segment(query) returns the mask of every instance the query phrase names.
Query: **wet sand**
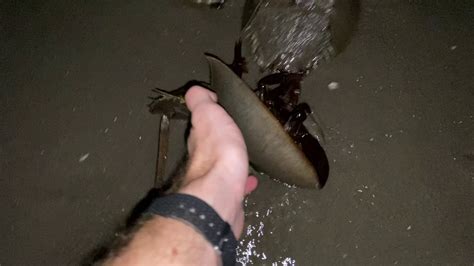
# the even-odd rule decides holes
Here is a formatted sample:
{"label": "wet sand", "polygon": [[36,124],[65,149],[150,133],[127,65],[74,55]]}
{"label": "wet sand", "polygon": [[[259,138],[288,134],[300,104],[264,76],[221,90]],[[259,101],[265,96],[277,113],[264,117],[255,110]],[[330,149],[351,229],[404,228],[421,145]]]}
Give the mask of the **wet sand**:
{"label": "wet sand", "polygon": [[[473,263],[472,215],[473,139],[473,52],[472,48],[473,6],[472,1],[362,1],[360,25],[352,41],[342,54],[313,72],[304,82],[303,99],[316,111],[322,122],[326,137],[325,147],[331,164],[331,177],[322,191],[291,188],[270,180],[261,180],[260,187],[246,202],[248,228],[238,258],[253,264],[304,265],[402,265],[443,264],[464,265]],[[158,118],[149,114],[146,106],[152,87],[174,89],[191,79],[208,80],[208,71],[203,52],[210,52],[231,60],[234,42],[240,28],[241,3],[235,0],[220,11],[195,9],[176,1],[103,2],[52,1],[12,3],[0,2],[0,174],[0,209],[4,212],[1,220],[0,265],[77,265],[96,247],[109,238],[131,209],[153,184],[157,140]],[[338,82],[337,89],[328,89],[330,82]]]}

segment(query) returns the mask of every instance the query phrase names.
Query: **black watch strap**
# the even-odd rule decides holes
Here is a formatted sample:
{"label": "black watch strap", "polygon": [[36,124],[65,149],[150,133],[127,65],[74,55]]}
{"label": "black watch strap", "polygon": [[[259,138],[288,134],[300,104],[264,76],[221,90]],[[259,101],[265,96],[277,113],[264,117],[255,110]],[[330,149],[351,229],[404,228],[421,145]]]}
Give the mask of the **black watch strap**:
{"label": "black watch strap", "polygon": [[231,229],[230,225],[221,218],[214,209],[201,199],[187,194],[173,194],[155,199],[151,204],[147,212],[149,213],[181,220],[191,225],[203,235],[221,255],[224,266],[232,265],[236,265],[236,253],[237,241]]}

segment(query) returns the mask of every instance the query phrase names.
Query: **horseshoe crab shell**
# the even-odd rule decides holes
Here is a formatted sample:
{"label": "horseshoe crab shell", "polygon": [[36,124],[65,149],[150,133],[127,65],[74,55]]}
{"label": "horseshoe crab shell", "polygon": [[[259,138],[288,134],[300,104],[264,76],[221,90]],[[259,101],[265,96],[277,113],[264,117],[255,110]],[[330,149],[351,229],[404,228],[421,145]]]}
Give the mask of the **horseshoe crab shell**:
{"label": "horseshoe crab shell", "polygon": [[217,58],[210,55],[206,55],[210,67],[211,77],[211,88],[216,92],[219,102],[232,117],[241,130],[246,143],[249,155],[250,161],[255,168],[274,178],[291,185],[295,185],[300,187],[311,188],[321,187],[316,170],[300,149],[286,132],[279,122],[254,93],[245,82],[234,73],[227,65]]}

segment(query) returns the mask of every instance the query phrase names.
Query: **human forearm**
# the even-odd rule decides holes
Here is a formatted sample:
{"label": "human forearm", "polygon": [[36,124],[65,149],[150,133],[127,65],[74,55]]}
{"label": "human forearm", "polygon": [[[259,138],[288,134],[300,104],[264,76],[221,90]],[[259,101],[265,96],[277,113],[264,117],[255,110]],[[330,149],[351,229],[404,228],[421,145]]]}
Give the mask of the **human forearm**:
{"label": "human forearm", "polygon": [[[185,197],[189,198],[194,207],[187,209],[180,207],[180,202],[166,202],[162,199],[156,199],[157,208],[152,213],[164,216],[156,216],[142,225],[134,235],[129,243],[115,254],[111,254],[107,265],[165,265],[170,264],[217,265],[223,262],[229,265],[234,264],[236,239],[242,234],[244,215],[242,205],[243,197],[257,187],[257,181],[254,176],[248,176],[248,158],[246,148],[242,134],[230,116],[216,103],[217,99],[215,94],[203,88],[193,87],[186,93],[186,103],[192,114],[191,122],[192,126],[188,142],[189,160],[184,178],[183,184],[178,192],[187,196],[177,194],[167,198]],[[171,209],[171,217],[184,218],[194,225],[188,224],[180,220],[163,218],[170,215],[159,208],[161,202],[167,210]],[[222,256],[218,256],[214,247],[220,251]],[[199,209],[200,216],[190,215],[196,213]],[[202,220],[206,220],[203,230]]]}
{"label": "human forearm", "polygon": [[220,258],[207,240],[190,226],[179,220],[167,218],[159,216],[155,216],[145,222],[138,232],[134,235],[131,241],[119,255],[107,261],[104,265],[187,265],[220,265]]}

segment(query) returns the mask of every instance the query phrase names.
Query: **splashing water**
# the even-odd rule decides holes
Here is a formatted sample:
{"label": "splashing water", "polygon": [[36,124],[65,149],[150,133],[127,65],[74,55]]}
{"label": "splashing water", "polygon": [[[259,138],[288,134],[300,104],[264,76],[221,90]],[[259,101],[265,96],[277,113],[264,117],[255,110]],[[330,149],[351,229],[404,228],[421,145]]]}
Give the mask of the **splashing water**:
{"label": "splashing water", "polygon": [[[266,250],[263,244],[265,238],[269,238],[269,235],[273,235],[272,226],[272,221],[280,219],[288,219],[288,217],[297,215],[297,212],[287,212],[286,210],[293,205],[297,198],[296,193],[297,189],[292,186],[288,186],[287,192],[282,195],[279,200],[274,201],[271,205],[254,211],[247,212],[246,215],[254,217],[253,222],[245,227],[243,236],[237,248],[237,264],[242,266],[253,265],[258,265],[262,264],[276,266],[292,266],[296,265],[296,260],[291,257],[281,254],[271,256],[276,251]],[[288,232],[292,232],[295,225],[288,225]],[[247,208],[249,205],[248,199],[246,199],[244,204]],[[285,213],[285,217],[281,217],[280,213]],[[269,224],[271,228],[267,228]]]}
{"label": "splashing water", "polygon": [[332,6],[326,3],[322,6],[318,5],[319,1],[309,0],[304,1],[300,0],[295,2],[289,1],[279,1],[265,0],[261,2],[253,16],[243,31],[244,40],[248,43],[257,63],[262,70],[268,70],[272,72],[284,71],[291,72],[306,72],[316,66],[321,59],[327,59],[331,56],[332,52],[330,41],[329,20]]}

